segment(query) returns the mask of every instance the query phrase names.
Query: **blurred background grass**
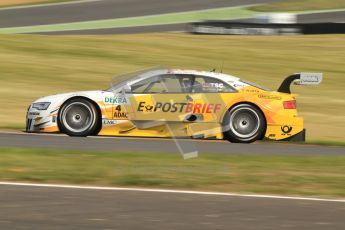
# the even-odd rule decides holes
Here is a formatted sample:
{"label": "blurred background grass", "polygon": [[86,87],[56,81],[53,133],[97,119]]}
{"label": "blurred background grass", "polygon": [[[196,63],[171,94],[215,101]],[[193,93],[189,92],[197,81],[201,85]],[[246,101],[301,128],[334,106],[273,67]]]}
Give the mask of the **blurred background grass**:
{"label": "blurred background grass", "polygon": [[308,139],[332,140],[343,141],[345,137],[345,95],[344,91],[345,83],[344,69],[345,57],[345,35],[307,36],[219,36],[195,35],[175,33],[162,33],[158,34],[147,34],[104,36],[49,36],[27,35],[0,35],[0,128],[24,128],[26,108],[35,99],[50,94],[81,90],[104,89],[108,88],[111,80],[114,75],[159,65],[180,68],[203,70],[219,69],[223,64],[223,72],[237,76],[258,83],[275,90],[286,76],[292,73],[304,71],[324,72],[324,80],[320,86],[307,87],[303,86],[293,86],[292,91],[299,94],[298,101],[299,114],[304,116]]}
{"label": "blurred background grass", "polygon": [[266,155],[234,155],[212,154],[199,154],[199,157],[192,160],[183,160],[179,154],[160,153],[92,152],[70,151],[63,150],[25,149],[14,148],[10,149],[0,148],[0,181],[19,181],[49,183],[57,183],[116,186],[123,186],[128,187],[132,186],[170,188],[227,192],[238,192],[272,194],[280,194],[337,197],[345,197],[345,156],[318,156]]}

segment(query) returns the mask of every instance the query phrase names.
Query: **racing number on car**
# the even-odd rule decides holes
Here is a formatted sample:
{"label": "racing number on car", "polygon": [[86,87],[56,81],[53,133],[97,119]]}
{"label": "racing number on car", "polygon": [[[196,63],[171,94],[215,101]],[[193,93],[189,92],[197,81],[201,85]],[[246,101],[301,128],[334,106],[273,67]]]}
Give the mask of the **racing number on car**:
{"label": "racing number on car", "polygon": [[121,105],[117,105],[115,109],[116,111],[121,112]]}
{"label": "racing number on car", "polygon": [[122,112],[122,108],[121,105],[118,105],[115,107],[114,118],[126,118],[127,120],[128,116],[128,113],[126,112]]}

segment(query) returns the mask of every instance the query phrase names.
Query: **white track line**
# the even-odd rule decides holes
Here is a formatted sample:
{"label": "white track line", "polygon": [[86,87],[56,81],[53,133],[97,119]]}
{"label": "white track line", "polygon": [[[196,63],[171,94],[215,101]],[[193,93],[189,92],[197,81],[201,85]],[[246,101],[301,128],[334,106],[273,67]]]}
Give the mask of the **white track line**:
{"label": "white track line", "polygon": [[6,182],[1,182],[0,180],[0,185],[19,186],[34,187],[63,188],[72,189],[95,190],[125,191],[144,192],[163,193],[186,194],[202,195],[223,196],[239,197],[258,198],[278,199],[295,200],[317,201],[332,202],[338,202],[345,203],[345,199],[329,199],[308,197],[288,196],[267,195],[249,194],[232,193],[216,192],[195,191],[185,190],[159,189],[136,188],[118,187],[111,187],[89,186],[83,186],[60,184],[54,184],[32,183]]}

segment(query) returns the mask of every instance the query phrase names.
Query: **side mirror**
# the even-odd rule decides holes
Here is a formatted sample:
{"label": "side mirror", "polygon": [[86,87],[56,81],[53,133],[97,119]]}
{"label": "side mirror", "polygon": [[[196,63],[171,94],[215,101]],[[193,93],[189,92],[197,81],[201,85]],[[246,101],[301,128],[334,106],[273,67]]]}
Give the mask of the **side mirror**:
{"label": "side mirror", "polygon": [[131,91],[131,86],[130,85],[127,85],[123,86],[121,92],[124,94],[132,92]]}

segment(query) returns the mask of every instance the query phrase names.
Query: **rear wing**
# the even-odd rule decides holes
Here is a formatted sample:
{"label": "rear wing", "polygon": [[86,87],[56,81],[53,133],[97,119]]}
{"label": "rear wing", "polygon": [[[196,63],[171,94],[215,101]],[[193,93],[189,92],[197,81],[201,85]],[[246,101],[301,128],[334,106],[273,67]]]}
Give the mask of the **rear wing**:
{"label": "rear wing", "polygon": [[277,91],[283,93],[291,93],[290,89],[290,85],[293,83],[297,85],[317,85],[321,83],[323,75],[322,73],[297,73],[287,77],[282,83]]}

